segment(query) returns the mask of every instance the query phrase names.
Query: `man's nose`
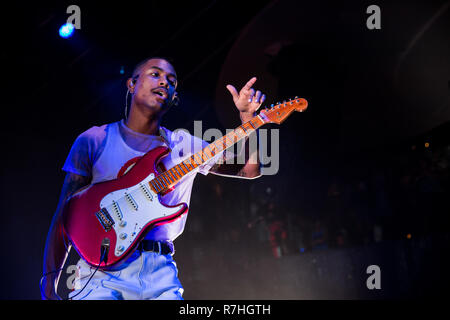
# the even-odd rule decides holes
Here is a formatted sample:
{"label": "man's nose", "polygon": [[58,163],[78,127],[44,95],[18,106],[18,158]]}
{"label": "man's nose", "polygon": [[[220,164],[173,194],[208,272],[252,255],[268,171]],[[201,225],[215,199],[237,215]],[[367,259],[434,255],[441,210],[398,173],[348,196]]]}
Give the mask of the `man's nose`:
{"label": "man's nose", "polygon": [[159,85],[167,88],[168,90],[169,86],[168,81],[164,80],[166,79],[161,79],[159,83]]}

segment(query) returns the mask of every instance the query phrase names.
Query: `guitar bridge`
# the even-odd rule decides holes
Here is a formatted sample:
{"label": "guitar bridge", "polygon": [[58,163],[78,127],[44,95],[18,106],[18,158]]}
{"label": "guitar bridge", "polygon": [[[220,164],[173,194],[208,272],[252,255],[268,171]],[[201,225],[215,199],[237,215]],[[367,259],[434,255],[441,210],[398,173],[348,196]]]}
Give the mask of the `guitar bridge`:
{"label": "guitar bridge", "polygon": [[112,227],[114,224],[114,222],[106,209],[107,208],[102,208],[101,210],[95,213],[96,216],[103,228],[106,232],[110,231]]}

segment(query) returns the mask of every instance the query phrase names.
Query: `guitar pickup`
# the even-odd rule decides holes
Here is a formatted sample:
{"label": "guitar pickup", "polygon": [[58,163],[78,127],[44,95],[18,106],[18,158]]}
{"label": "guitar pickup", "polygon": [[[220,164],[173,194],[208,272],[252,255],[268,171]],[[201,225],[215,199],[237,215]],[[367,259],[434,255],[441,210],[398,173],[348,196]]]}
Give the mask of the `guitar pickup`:
{"label": "guitar pickup", "polygon": [[148,200],[153,201],[153,197],[148,189],[145,185],[141,184],[140,185],[142,191],[148,199]]}
{"label": "guitar pickup", "polygon": [[132,194],[127,193],[125,196],[125,197],[128,202],[132,207],[136,212],[138,210],[138,206],[136,202],[132,196],[130,195]]}
{"label": "guitar pickup", "polygon": [[110,215],[106,209],[107,208],[102,208],[101,210],[95,213],[96,216],[103,228],[106,232],[110,231],[112,227],[114,224],[114,222]]}

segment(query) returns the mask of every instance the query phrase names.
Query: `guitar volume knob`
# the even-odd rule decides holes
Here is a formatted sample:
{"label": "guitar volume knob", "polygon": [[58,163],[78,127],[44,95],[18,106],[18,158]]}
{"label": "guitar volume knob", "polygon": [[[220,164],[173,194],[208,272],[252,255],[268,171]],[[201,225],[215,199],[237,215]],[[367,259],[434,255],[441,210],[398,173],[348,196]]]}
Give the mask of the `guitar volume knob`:
{"label": "guitar volume knob", "polygon": [[125,233],[121,233],[119,236],[120,239],[123,240],[127,238],[127,234]]}

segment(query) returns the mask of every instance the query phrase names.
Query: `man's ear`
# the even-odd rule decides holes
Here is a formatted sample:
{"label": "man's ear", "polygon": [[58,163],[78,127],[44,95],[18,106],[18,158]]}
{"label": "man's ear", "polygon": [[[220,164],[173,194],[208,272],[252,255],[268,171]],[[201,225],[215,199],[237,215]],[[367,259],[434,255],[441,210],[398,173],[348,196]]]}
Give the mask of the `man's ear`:
{"label": "man's ear", "polygon": [[127,87],[130,92],[130,93],[134,93],[134,91],[136,80],[131,78],[130,77],[127,81]]}

